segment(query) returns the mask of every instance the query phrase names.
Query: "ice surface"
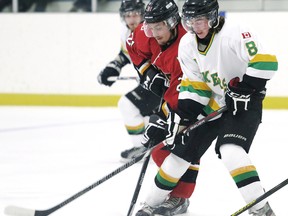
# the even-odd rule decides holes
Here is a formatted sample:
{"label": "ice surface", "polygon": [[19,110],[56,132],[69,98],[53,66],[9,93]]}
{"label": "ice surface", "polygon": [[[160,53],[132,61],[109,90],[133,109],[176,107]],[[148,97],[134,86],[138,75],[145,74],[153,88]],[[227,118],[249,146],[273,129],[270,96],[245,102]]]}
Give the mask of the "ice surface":
{"label": "ice surface", "polygon": [[[4,208],[8,205],[12,205],[39,210],[47,209],[58,204],[102,178],[122,165],[120,161],[120,151],[131,147],[130,141],[122,122],[121,116],[117,108],[28,107],[19,107],[1,106],[0,111],[0,215],[4,214]],[[245,205],[230,176],[214,152],[213,144],[202,159],[196,190],[191,198],[189,213],[182,216],[226,216],[230,215]],[[264,187],[268,190],[288,178],[287,159],[288,147],[287,135],[288,129],[288,111],[274,110],[264,110],[263,124],[261,124],[250,153],[252,160],[256,166]],[[123,216],[127,214],[142,164],[138,163],[115,176],[58,210],[51,215],[68,216]],[[288,210],[286,206],[288,195],[288,185],[271,196],[269,201],[277,216],[288,216]],[[138,210],[147,193],[156,173],[156,166],[150,162],[134,212]],[[246,212],[241,215],[248,215]]]}

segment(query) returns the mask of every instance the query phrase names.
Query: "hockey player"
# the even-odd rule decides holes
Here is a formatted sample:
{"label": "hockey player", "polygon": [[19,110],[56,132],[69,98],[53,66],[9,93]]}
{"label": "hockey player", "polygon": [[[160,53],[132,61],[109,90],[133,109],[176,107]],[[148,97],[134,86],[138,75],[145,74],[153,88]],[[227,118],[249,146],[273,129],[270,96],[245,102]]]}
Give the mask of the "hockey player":
{"label": "hockey player", "polygon": [[[152,115],[153,110],[157,110],[161,100],[158,96],[145,89],[140,84],[136,88],[121,97],[118,103],[118,107],[122,115],[126,129],[132,141],[133,147],[122,152],[121,153],[121,157],[124,161],[131,159],[146,149],[141,145],[141,140],[148,120],[146,117]],[[111,86],[115,82],[116,78],[120,75],[122,67],[130,63],[130,58],[126,46],[126,39],[134,30],[143,19],[143,15],[145,6],[142,0],[123,0],[119,10],[121,19],[123,22],[121,41],[122,42],[120,51],[116,58],[112,61],[102,70],[98,76],[99,83],[107,86]],[[109,79],[114,78],[114,81]]]}
{"label": "hockey player", "polygon": [[[253,201],[264,193],[257,171],[248,154],[254,137],[262,118],[262,102],[265,96],[266,88],[266,82],[273,77],[278,68],[278,63],[275,55],[271,55],[262,45],[255,32],[242,24],[233,23],[218,15],[219,6],[217,0],[186,0],[183,6],[182,15],[182,24],[188,33],[182,37],[179,46],[179,61],[184,74],[181,82],[178,105],[181,116],[193,122],[203,111],[207,113],[225,105],[229,108],[221,117],[190,133],[176,136],[174,142],[169,141],[173,153],[184,159],[180,165],[187,168],[191,162],[198,161],[201,156],[211,144],[204,137],[217,137],[216,151],[229,172],[246,203]],[[276,216],[267,201],[263,200],[249,209],[249,214],[256,216]],[[178,172],[178,179],[185,172]]]}
{"label": "hockey player", "polygon": [[[138,26],[127,40],[127,48],[132,61],[141,76],[141,82],[143,86],[153,92],[160,97],[164,98],[164,102],[159,113],[151,115],[149,122],[144,135],[143,145],[147,147],[150,143],[157,144],[165,139],[166,121],[172,121],[174,116],[168,115],[172,110],[176,112],[177,108],[180,80],[182,73],[179,63],[177,59],[178,53],[178,47],[181,37],[186,33],[181,24],[177,6],[173,0],[151,0],[146,7],[144,15],[144,22]],[[171,166],[177,166],[178,161],[183,160],[175,155],[171,155],[169,151],[163,145],[159,145],[152,153],[153,159],[160,168],[155,178],[155,181],[152,187],[155,188],[156,196],[148,196],[142,209],[137,212],[136,216],[163,215],[171,215],[180,214],[186,212],[189,205],[189,198],[193,193],[198,172],[198,162],[185,168],[184,175],[176,179],[172,173],[167,172]],[[185,124],[185,121],[179,124]]]}

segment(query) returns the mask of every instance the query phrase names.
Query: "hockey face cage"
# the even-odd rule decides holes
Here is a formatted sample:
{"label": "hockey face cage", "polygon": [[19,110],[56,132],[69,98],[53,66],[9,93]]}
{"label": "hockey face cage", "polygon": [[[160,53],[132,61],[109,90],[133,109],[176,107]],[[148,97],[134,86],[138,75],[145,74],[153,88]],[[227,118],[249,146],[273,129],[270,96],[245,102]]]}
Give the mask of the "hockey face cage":
{"label": "hockey face cage", "polygon": [[[172,0],[151,0],[146,7],[144,15],[144,30],[147,37],[153,37],[153,32],[156,33],[162,30],[170,30],[176,27],[180,20],[180,17],[178,11],[178,7],[174,1]],[[148,25],[153,23],[154,25]],[[158,24],[159,22],[159,25],[155,25]],[[160,28],[163,27],[162,29]]]}
{"label": "hockey face cage", "polygon": [[134,11],[129,11],[120,13],[120,16],[123,22],[124,21],[125,23],[125,18],[130,17],[136,16],[140,16],[141,18],[141,22],[143,19],[143,11],[141,10],[132,10]]}
{"label": "hockey face cage", "polygon": [[[131,29],[131,25],[135,27],[134,28],[136,28],[138,24],[142,22],[143,20],[143,14],[141,10],[133,10],[135,11],[130,11],[124,12],[120,14],[121,22],[125,24],[129,29]],[[132,26],[132,30],[133,32],[133,27]]]}
{"label": "hockey face cage", "polygon": [[[165,20],[155,23],[147,23],[145,20],[143,24],[144,28],[145,35],[148,37],[154,37],[155,34],[165,31],[173,29],[177,26],[178,22],[178,17],[176,16],[172,16]],[[153,33],[154,31],[154,35]]]}
{"label": "hockey face cage", "polygon": [[217,27],[219,22],[218,19],[219,19],[217,10],[214,10],[206,14],[200,15],[193,17],[188,15],[182,14],[181,18],[181,22],[184,28],[187,32],[194,33],[194,31],[193,26],[202,25],[204,25],[204,23],[207,19],[209,28],[215,28]]}
{"label": "hockey face cage", "polygon": [[125,22],[125,17],[139,16],[139,15],[141,16],[141,20],[143,20],[144,11],[145,7],[145,4],[141,1],[143,0],[122,0],[122,2],[119,10],[120,16],[123,22],[124,20]]}
{"label": "hockey face cage", "polygon": [[208,20],[208,26],[211,28],[215,28],[218,26],[219,22],[219,18],[218,13],[219,5],[217,1],[218,0],[186,0],[183,6],[181,20],[182,24],[186,31],[193,33],[194,32],[193,27],[193,25],[198,25],[203,24],[204,20]]}

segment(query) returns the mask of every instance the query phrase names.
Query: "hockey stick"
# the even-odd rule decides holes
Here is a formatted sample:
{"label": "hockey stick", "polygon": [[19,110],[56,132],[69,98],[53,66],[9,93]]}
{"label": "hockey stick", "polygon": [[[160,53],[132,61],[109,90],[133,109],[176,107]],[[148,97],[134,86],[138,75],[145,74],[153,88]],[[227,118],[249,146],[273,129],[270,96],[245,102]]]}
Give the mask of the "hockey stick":
{"label": "hockey stick", "polygon": [[262,195],[249,203],[237,211],[233,214],[230,216],[236,216],[242,214],[242,213],[258,203],[265,199],[283,187],[288,184],[288,179],[285,180],[273,188],[266,192]]}
{"label": "hockey stick", "polygon": [[134,80],[138,82],[139,81],[139,77],[133,76],[121,76],[123,77],[118,76],[120,77],[114,76],[110,77],[109,76],[108,81],[126,80]]}
{"label": "hockey stick", "polygon": [[[139,178],[138,179],[134,193],[131,201],[130,206],[128,211],[127,216],[131,216],[133,212],[135,205],[137,201],[140,190],[143,182],[147,167],[149,162],[150,156],[149,154],[145,159],[143,163]],[[195,125],[197,126],[193,127],[194,125],[194,124],[190,126],[189,129],[192,130],[196,127],[197,127],[203,124],[213,118],[212,116],[209,120],[206,119],[204,117],[205,121],[206,122],[202,122],[198,124],[196,125],[196,121]],[[222,111],[221,109],[215,112],[216,114],[217,115],[225,111],[226,109],[226,107],[224,107]],[[186,128],[181,131],[182,132],[183,132],[188,129]],[[201,119],[200,121],[202,121]]]}
{"label": "hockey stick", "polygon": [[77,193],[72,196],[59,204],[49,209],[43,210],[38,210],[30,209],[14,206],[7,206],[5,209],[5,214],[13,216],[46,216],[51,214],[57,210],[63,207],[89,191],[93,189],[97,186],[116,175],[125,170],[129,167],[140,161],[143,157],[145,157],[151,153],[152,149],[152,148],[147,150],[147,151],[142,153],[138,156],[132,159],[131,160],[115,170],[102,178],[96,182]]}
{"label": "hockey stick", "polygon": [[[142,185],[146,172],[149,162],[151,155],[149,154],[145,159],[142,166],[134,192],[132,199],[130,203],[129,209],[127,215],[127,216],[131,216],[133,212],[134,208],[138,198]],[[164,93],[163,93],[162,97],[161,97],[157,112],[160,112],[161,108],[161,104],[163,103]],[[148,146],[148,148],[151,148],[153,146],[152,143],[153,141],[150,140],[150,142]]]}
{"label": "hockey stick", "polygon": [[[127,216],[131,216],[133,212],[135,205],[135,204],[137,201],[138,197],[142,184],[146,171],[149,162],[150,156],[150,155],[146,157],[141,170],[140,175],[137,182],[136,186],[129,209],[127,215]],[[197,127],[198,127],[203,124],[210,120],[212,118],[213,118],[226,110],[226,107],[224,107],[214,112],[209,115],[209,119],[207,115],[207,117],[186,128],[181,131],[182,132],[186,131],[187,129],[192,130]]]}
{"label": "hockey stick", "polygon": [[131,216],[133,212],[135,205],[137,201],[140,190],[143,182],[144,178],[149,162],[150,158],[150,153],[144,160],[140,173],[136,186],[132,199],[130,205],[127,215],[127,216]]}
{"label": "hockey stick", "polygon": [[[107,180],[125,170],[129,167],[140,161],[143,157],[147,157],[155,147],[159,145],[160,143],[159,144],[147,150],[147,151],[140,154],[112,172],[102,178],[96,182],[77,193],[59,204],[55,205],[55,206],[45,210],[40,210],[30,209],[14,206],[7,206],[5,209],[5,214],[13,216],[46,216],[51,214],[61,208],[65,206],[69,203],[93,189]],[[209,115],[193,124],[189,126],[187,130],[192,130],[200,126],[209,121],[215,117],[227,110],[226,106],[209,114]]]}

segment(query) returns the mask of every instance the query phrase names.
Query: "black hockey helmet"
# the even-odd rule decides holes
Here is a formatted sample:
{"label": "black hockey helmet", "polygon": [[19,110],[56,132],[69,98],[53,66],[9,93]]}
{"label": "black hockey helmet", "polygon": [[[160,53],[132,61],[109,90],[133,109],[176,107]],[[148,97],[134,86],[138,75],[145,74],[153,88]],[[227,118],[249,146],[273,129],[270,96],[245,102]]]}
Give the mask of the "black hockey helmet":
{"label": "black hockey helmet", "polygon": [[177,25],[180,20],[179,12],[178,11],[178,7],[174,1],[172,0],[152,0],[147,4],[144,15],[144,19],[146,23],[155,23],[163,21],[165,22],[165,20],[167,24],[170,28],[174,28]]}
{"label": "black hockey helmet", "polygon": [[145,5],[142,0],[122,0],[121,3],[120,10],[119,8],[120,16],[123,18],[125,14],[125,13],[130,12],[137,11],[140,15],[144,15]]}
{"label": "black hockey helmet", "polygon": [[204,16],[209,20],[209,24],[210,28],[215,28],[218,24],[218,13],[219,5],[217,0],[185,0],[182,10],[182,22],[188,19],[191,19],[199,17]]}

